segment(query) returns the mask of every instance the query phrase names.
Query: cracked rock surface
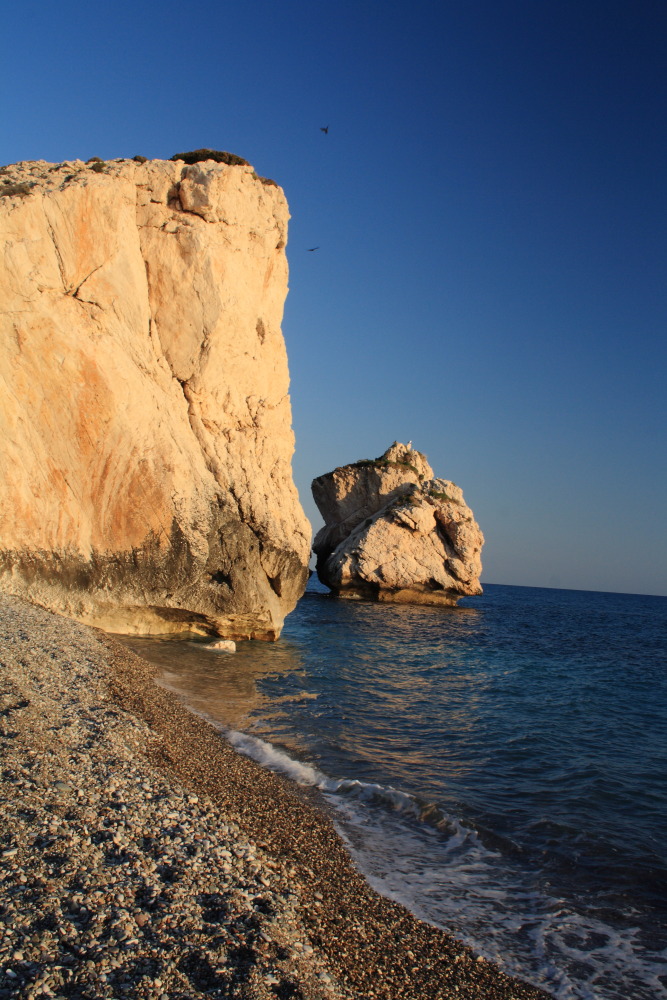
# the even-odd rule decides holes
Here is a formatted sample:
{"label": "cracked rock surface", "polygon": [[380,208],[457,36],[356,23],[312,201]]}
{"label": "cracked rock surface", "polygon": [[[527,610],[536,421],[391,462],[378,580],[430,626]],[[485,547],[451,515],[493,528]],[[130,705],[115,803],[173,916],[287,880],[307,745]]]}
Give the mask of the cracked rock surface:
{"label": "cracked rock surface", "polygon": [[0,374],[4,383],[0,411],[0,463],[5,487],[0,502],[0,588],[110,631],[156,633],[187,629],[230,637],[274,638],[305,587],[311,533],[291,478],[293,439],[286,351],[280,327],[287,288],[286,244],[288,211],[282,189],[258,177],[249,165],[122,160],[100,163],[31,161],[0,168]]}
{"label": "cracked rock surface", "polygon": [[484,539],[460,488],[450,481],[436,478],[425,456],[411,447],[397,442],[375,460],[364,460],[339,468],[314,480],[312,486],[314,499],[325,521],[314,542],[319,579],[338,596],[410,603],[454,605],[461,596],[480,594],[481,552]]}

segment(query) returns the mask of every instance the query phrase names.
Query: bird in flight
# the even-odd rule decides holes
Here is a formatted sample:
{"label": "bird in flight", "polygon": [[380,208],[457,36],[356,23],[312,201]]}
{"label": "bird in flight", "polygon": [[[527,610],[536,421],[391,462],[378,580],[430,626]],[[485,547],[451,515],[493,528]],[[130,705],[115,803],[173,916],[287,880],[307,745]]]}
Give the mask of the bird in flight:
{"label": "bird in flight", "polygon": [[321,131],[326,134],[328,134],[329,128],[329,126],[325,126],[327,127],[320,127],[320,131]]}
{"label": "bird in flight", "polygon": [[308,252],[312,252],[320,249],[320,247],[315,247],[311,248],[308,248]]}

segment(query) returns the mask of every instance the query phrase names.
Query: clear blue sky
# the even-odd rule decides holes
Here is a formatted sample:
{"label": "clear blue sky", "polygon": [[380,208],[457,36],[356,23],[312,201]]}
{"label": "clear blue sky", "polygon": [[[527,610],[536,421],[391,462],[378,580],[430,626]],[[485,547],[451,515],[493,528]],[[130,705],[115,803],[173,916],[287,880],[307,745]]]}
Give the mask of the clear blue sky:
{"label": "clear blue sky", "polygon": [[5,7],[0,47],[0,161],[129,156],[165,157],[204,145],[240,154],[284,187],[292,213],[289,244],[290,288],[283,328],[289,351],[296,437],[295,476],[306,511],[317,522],[309,480],[337,465],[381,453],[395,438],[425,450],[437,474],[460,484],[486,535],[484,580],[489,582],[667,594],[667,140],[667,7],[663,0],[482,0],[470,3],[375,0],[166,3],[24,3]]}

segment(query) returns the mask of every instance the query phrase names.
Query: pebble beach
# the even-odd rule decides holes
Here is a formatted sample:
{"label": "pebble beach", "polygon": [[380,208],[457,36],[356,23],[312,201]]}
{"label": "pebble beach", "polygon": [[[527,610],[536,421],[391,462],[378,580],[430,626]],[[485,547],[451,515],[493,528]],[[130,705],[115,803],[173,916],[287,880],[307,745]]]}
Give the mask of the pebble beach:
{"label": "pebble beach", "polygon": [[0,744],[2,751],[0,838],[0,998],[133,998],[167,1000],[208,997],[259,1000],[337,1000],[366,997],[387,1000],[537,1000],[547,993],[507,976],[436,927],[421,922],[403,907],[374,893],[354,867],[321,804],[311,793],[239,755],[210,724],[186,710],[174,694],[155,684],[156,669],[109,636],[10,596],[0,596]]}

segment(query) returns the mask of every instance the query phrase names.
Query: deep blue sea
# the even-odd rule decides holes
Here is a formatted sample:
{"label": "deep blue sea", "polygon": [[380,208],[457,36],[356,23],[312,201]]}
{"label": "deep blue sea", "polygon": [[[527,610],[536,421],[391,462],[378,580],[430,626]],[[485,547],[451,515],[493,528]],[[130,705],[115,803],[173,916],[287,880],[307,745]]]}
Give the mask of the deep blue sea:
{"label": "deep blue sea", "polygon": [[404,903],[419,916],[444,928],[508,970],[563,999],[654,1000],[667,997],[667,598],[487,585],[483,596],[463,600],[457,608],[427,608],[334,600],[313,580],[276,644],[241,643],[236,654],[212,654],[195,642],[128,639],[135,650],[163,664],[164,682],[222,728],[238,749],[301,782],[319,786],[358,865],[378,890]]}

